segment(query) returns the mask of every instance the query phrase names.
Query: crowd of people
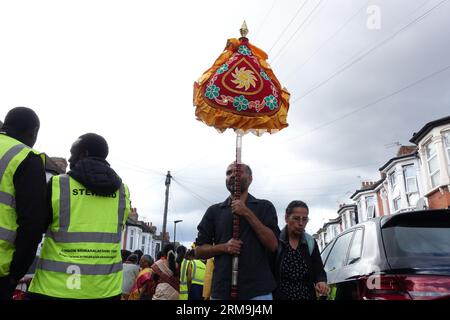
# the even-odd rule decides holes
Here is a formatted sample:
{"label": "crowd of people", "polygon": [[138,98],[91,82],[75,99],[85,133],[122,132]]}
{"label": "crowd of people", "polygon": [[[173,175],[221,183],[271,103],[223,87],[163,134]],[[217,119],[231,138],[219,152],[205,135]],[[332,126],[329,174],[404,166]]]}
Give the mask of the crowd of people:
{"label": "crowd of people", "polygon": [[[106,160],[109,151],[107,141],[96,133],[87,133],[77,138],[70,148],[70,172],[54,176],[47,182],[45,172],[45,159],[39,151],[33,149],[40,126],[39,118],[33,110],[22,106],[9,111],[0,130],[0,299],[11,299],[14,290],[34,260],[37,247],[45,233],[43,245],[27,295],[27,299],[201,300],[225,300],[231,298],[232,270],[232,256],[239,256],[237,291],[239,299],[248,300],[311,300],[327,295],[330,291],[317,243],[305,230],[308,221],[309,209],[306,203],[297,200],[290,202],[285,211],[285,228],[279,230],[276,209],[270,201],[258,199],[248,192],[253,179],[253,173],[249,165],[232,163],[226,169],[226,186],[230,194],[225,201],[208,207],[198,226],[198,234],[192,249],[167,243],[155,259],[139,250],[132,253],[121,249],[121,232],[130,211],[130,195],[127,186]],[[233,216],[239,216],[239,239],[233,238]],[[240,176],[240,199],[234,199],[237,172]]]}
{"label": "crowd of people", "polygon": [[174,244],[170,243],[165,245],[162,251],[158,253],[158,257],[156,261],[150,256],[142,254],[142,251],[136,250],[133,254],[127,250],[122,250],[123,266],[123,271],[122,300],[204,300],[203,293],[206,267],[205,262],[195,259],[195,254],[193,249],[188,249],[180,244],[175,251]]}

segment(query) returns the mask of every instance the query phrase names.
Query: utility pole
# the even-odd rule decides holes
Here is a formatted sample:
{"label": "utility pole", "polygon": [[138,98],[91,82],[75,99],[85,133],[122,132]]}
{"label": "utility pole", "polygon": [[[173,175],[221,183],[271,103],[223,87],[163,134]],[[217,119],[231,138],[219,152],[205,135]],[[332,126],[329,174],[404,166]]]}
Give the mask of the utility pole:
{"label": "utility pole", "polygon": [[174,227],[173,242],[174,247],[176,250],[176,224],[183,221],[184,220],[175,220],[174,223]]}
{"label": "utility pole", "polygon": [[166,231],[167,219],[168,205],[169,189],[171,181],[172,175],[171,177],[170,171],[168,171],[166,177],[165,184],[166,188],[165,197],[165,202],[164,213],[163,222],[162,237],[162,241],[161,239],[162,246],[161,250],[163,250],[166,243]]}

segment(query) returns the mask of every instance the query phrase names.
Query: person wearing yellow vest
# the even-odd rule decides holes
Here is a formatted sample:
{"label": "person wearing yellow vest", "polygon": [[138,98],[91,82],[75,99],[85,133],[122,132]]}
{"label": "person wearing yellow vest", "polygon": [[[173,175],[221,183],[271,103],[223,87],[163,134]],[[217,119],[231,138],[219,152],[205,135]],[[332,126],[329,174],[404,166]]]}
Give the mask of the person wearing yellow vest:
{"label": "person wearing yellow vest", "polygon": [[203,292],[203,299],[206,300],[210,300],[211,298],[212,279],[214,267],[214,257],[207,259],[206,264],[205,275],[204,279]]}
{"label": "person wearing yellow vest", "polygon": [[12,294],[19,280],[25,275],[36,256],[36,251],[45,230],[48,211],[46,204],[46,181],[44,165],[44,161],[39,152],[32,149],[36,141],[40,125],[39,118],[33,110],[23,107],[12,108],[7,114],[0,130],[0,300],[12,299]]}
{"label": "person wearing yellow vest", "polygon": [[190,267],[194,258],[194,253],[192,249],[188,249],[181,263],[180,270],[180,289],[179,300],[188,300],[189,296],[188,277],[188,270],[191,270]]}
{"label": "person wearing yellow vest", "polygon": [[204,261],[199,259],[195,259],[195,249],[191,250],[193,256],[191,262],[187,268],[187,276],[188,296],[188,300],[203,300],[203,289],[205,274],[206,265]]}
{"label": "person wearing yellow vest", "polygon": [[70,170],[67,174],[52,177],[49,183],[49,195],[52,213],[52,219],[48,228],[32,282],[29,289],[31,299],[120,299],[123,279],[121,252],[121,237],[122,229],[130,211],[129,190],[106,160],[108,153],[108,146],[105,138],[93,133],[89,133],[79,137],[71,147]]}

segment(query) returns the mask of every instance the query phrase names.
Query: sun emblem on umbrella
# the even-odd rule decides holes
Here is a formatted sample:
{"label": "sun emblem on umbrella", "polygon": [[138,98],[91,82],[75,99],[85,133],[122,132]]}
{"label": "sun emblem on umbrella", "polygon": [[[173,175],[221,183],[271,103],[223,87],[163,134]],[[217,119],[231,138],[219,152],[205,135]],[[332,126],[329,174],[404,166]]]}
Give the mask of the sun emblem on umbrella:
{"label": "sun emblem on umbrella", "polygon": [[251,70],[246,70],[246,67],[239,68],[237,66],[233,74],[232,75],[234,79],[230,81],[238,86],[235,87],[238,89],[245,88],[245,90],[248,90],[250,86],[256,87],[256,83],[257,79],[253,71]]}

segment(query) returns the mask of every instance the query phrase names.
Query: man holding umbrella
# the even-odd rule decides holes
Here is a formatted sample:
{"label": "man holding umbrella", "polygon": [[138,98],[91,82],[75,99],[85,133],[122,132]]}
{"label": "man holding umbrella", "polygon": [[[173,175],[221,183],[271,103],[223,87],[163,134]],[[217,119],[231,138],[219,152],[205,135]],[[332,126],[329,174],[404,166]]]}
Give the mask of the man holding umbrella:
{"label": "man holding umbrella", "polygon": [[[245,164],[240,164],[240,183],[241,191],[240,200],[233,200],[235,186],[236,164],[232,163],[228,167],[226,173],[226,186],[231,194],[224,202],[213,205],[208,208],[197,228],[198,230],[196,254],[196,258],[207,259],[215,256],[215,266],[213,276],[211,299],[230,299],[231,293],[232,255],[239,255],[239,268],[238,287],[239,299],[246,300],[272,300],[272,292],[276,286],[275,280],[270,267],[270,255],[277,250],[279,231],[276,211],[272,203],[267,200],[257,199],[247,192],[253,178],[251,168]],[[239,215],[240,219],[239,239],[232,238],[233,228],[233,214]]]}

